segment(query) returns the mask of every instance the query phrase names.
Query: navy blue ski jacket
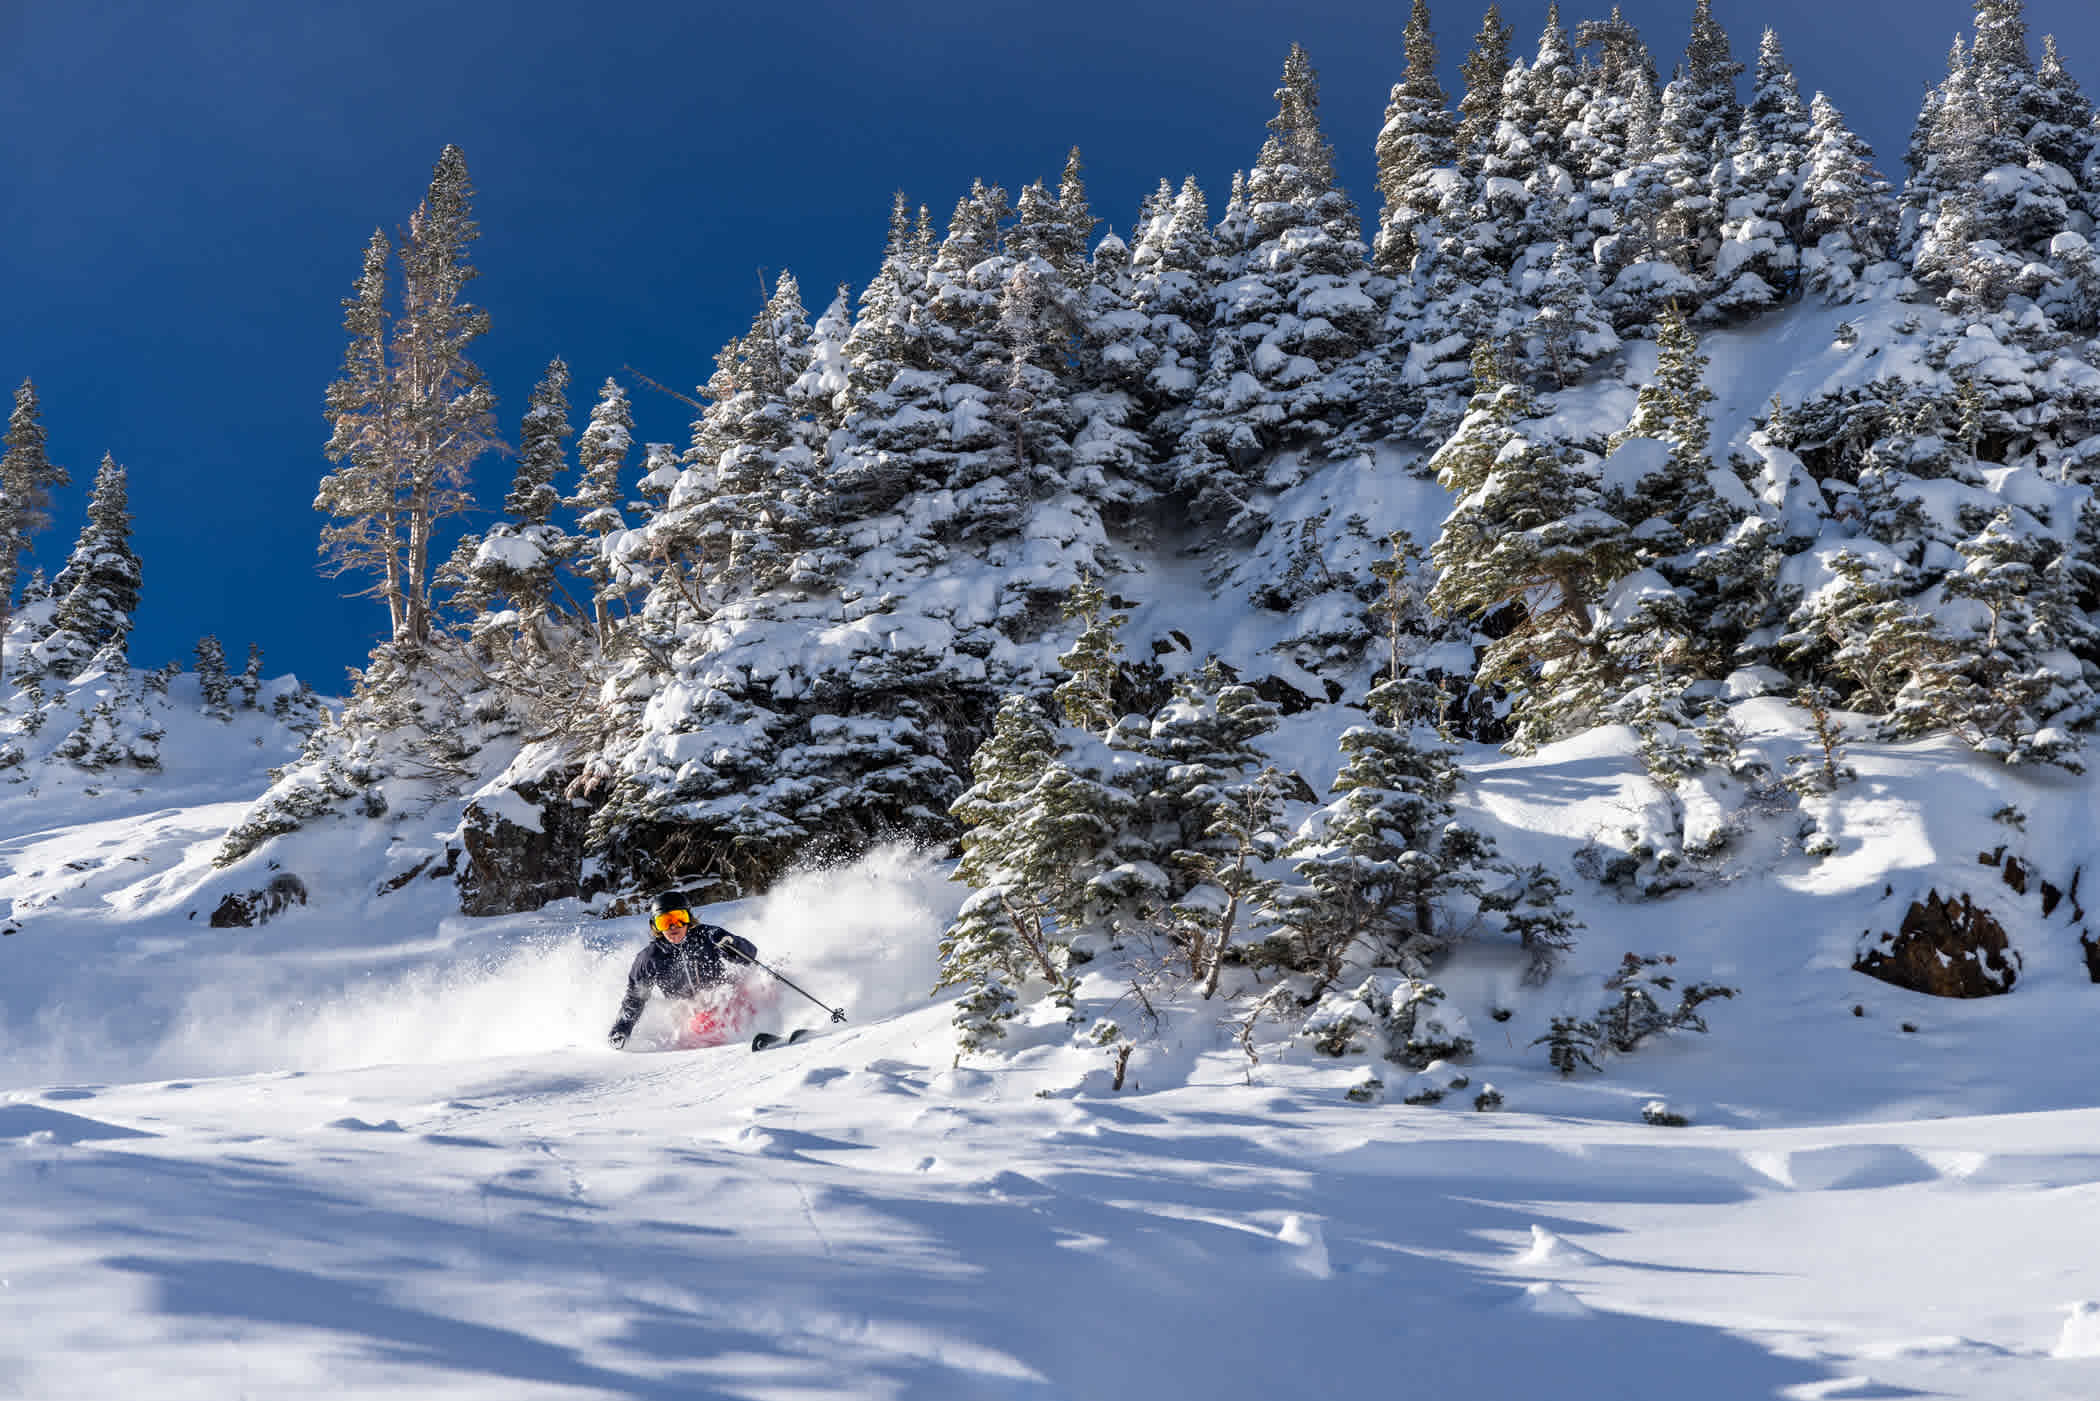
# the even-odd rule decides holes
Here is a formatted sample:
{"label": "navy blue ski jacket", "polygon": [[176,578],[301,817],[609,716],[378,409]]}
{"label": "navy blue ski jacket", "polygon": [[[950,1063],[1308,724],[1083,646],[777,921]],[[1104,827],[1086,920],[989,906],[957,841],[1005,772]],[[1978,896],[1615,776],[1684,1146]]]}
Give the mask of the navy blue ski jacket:
{"label": "navy blue ski jacket", "polygon": [[[673,998],[690,998],[705,987],[733,981],[739,976],[737,955],[756,956],[756,944],[717,926],[694,923],[681,943],[675,944],[656,936],[638,953],[632,965],[627,990],[611,1033],[620,1040],[632,1031],[653,989]],[[719,945],[736,951],[726,956]]]}

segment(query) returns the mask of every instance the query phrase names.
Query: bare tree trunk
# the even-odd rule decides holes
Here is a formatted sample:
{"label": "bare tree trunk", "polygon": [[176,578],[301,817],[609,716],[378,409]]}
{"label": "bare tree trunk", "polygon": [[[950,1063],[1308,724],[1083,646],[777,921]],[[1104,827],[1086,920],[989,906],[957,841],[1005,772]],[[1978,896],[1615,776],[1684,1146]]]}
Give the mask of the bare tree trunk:
{"label": "bare tree trunk", "polygon": [[1211,950],[1202,995],[1207,1001],[1214,996],[1219,985],[1226,952],[1236,921],[1243,889],[1247,874],[1247,851],[1243,846],[1236,861],[1231,880],[1227,887],[1228,899]]}

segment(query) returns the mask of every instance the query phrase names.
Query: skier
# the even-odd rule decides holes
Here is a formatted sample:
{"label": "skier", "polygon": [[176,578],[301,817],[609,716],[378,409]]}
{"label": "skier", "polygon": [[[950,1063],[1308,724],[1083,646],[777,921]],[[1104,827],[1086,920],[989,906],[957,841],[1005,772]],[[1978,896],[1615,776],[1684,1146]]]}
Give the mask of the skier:
{"label": "skier", "polygon": [[[770,1000],[765,989],[743,978],[756,952],[755,944],[720,927],[695,922],[686,893],[668,890],[656,898],[651,919],[652,941],[639,952],[632,965],[627,990],[608,1040],[614,1048],[624,1047],[653,988],[669,997],[697,1002],[682,1041],[686,1045],[713,1045],[740,1036],[746,1023]],[[708,995],[710,990],[728,988],[727,998]]]}

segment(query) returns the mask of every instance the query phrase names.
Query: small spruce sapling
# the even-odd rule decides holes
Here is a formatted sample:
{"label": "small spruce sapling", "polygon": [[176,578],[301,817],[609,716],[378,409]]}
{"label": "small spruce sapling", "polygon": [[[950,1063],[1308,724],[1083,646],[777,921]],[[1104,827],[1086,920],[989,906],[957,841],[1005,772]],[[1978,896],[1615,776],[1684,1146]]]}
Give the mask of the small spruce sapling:
{"label": "small spruce sapling", "polygon": [[1841,744],[1844,731],[1832,712],[1837,699],[1830,688],[1810,683],[1796,692],[1795,703],[1808,712],[1819,752],[1790,755],[1788,763],[1795,770],[1784,779],[1788,789],[1802,797],[1834,793],[1840,785],[1858,778],[1856,770],[1847,762]]}
{"label": "small spruce sapling", "polygon": [[1540,863],[1517,870],[1513,881],[1503,889],[1485,894],[1481,900],[1482,913],[1502,913],[1505,931],[1515,936],[1530,958],[1523,978],[1530,985],[1542,984],[1549,977],[1558,955],[1574,946],[1577,931],[1586,927],[1564,903],[1568,891],[1559,878]]}
{"label": "small spruce sapling", "polygon": [[1596,1021],[1606,1044],[1620,1054],[1631,1052],[1652,1034],[1684,1028],[1704,1033],[1709,1029],[1697,1010],[1704,1002],[1718,998],[1734,998],[1738,989],[1710,983],[1691,983],[1681,991],[1677,1008],[1666,1012],[1656,994],[1675,990],[1676,978],[1664,970],[1676,964],[1674,956],[1625,954],[1620,968],[1604,982],[1606,988],[1619,994],[1616,1000],[1601,1007]]}
{"label": "small spruce sapling", "polygon": [[1601,1070],[1594,1053],[1598,1050],[1601,1032],[1595,1022],[1571,1016],[1558,1016],[1553,1018],[1547,1033],[1533,1040],[1532,1045],[1547,1045],[1549,1064],[1564,1077],[1573,1075],[1578,1068],[1586,1067],[1594,1071]]}

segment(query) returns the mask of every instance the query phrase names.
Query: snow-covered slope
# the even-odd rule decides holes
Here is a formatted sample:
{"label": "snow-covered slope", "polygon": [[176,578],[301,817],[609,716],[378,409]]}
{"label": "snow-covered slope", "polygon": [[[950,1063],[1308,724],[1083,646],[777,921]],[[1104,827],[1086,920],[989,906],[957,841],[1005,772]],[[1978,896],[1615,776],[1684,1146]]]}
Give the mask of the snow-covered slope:
{"label": "snow-covered slope", "polygon": [[[2100,1385],[2099,1275],[2086,1229],[2100,1190],[2086,1035],[2093,999],[2069,924],[2013,897],[1976,853],[2004,843],[2046,878],[2068,880],[2094,816],[2089,782],[2016,773],[1947,744],[1859,749],[1830,858],[1802,855],[1781,819],[1753,812],[1699,890],[1641,904],[1583,887],[1584,943],[1543,989],[1493,948],[1464,949],[1439,977],[1476,1030],[1476,1055],[1352,1103],[1365,1059],[1334,1060],[1264,1023],[1253,1063],[1201,1003],[1173,1008],[1112,1092],[1105,1052],[1073,1046],[1061,1027],[1016,1028],[1014,1055],[955,1068],[947,1006],[928,1003],[934,939],[962,894],[936,861],[895,849],[710,912],[853,1020],[808,1043],[755,1056],[739,1048],[616,1055],[602,1041],[638,929],[572,904],[513,919],[461,919],[443,882],[380,896],[347,880],[254,930],[213,930],[189,914],[225,801],[58,802],[6,840],[8,895],[34,915],[1,945],[0,1396],[891,1397],[1267,1397],[1409,1381],[1454,1397],[2091,1396]],[[1556,861],[1660,799],[1623,735],[1607,731],[1520,762],[1477,751],[1470,810],[1513,855]],[[1974,892],[2002,915],[2025,964],[2013,995],[1966,1004],[1922,999],[1848,971],[1855,938],[1925,886]],[[1555,1013],[1591,1010],[1628,949],[1741,989],[1708,1009],[1711,1035],[1670,1037],[1565,1081],[1531,1042]],[[1776,763],[1800,736],[1771,701],[1739,714]],[[1641,1121],[1656,1099],[1694,1121],[1676,1130]],[[635,1045],[662,1048],[669,1019],[654,1007]],[[1435,1106],[1398,1102],[1432,1081],[1448,1092]],[[1492,1084],[1500,1111],[1470,1107]]]}

